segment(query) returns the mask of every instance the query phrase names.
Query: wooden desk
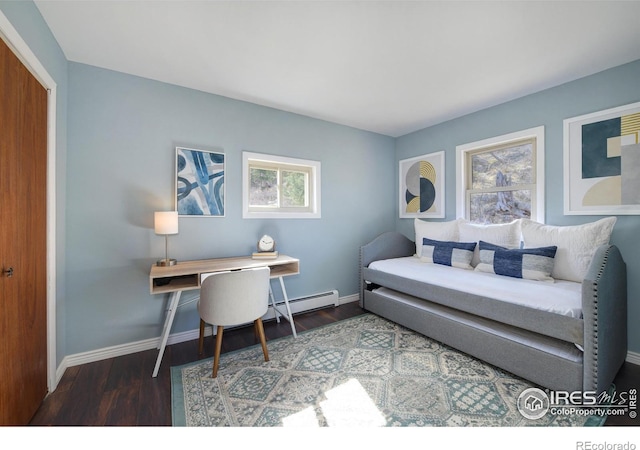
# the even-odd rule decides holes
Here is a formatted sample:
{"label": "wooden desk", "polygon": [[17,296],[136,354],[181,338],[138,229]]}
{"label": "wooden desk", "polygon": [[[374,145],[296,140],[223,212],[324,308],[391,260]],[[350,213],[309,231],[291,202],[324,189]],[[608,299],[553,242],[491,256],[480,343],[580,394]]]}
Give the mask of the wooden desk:
{"label": "wooden desk", "polygon": [[[269,266],[271,270],[271,278],[279,279],[284,299],[280,302],[276,302],[273,293],[270,287],[270,298],[276,319],[279,323],[281,316],[288,320],[295,338],[297,335],[283,279],[286,276],[299,274],[299,260],[285,255],[280,255],[274,259],[253,259],[249,256],[178,262],[176,265],[163,267],[155,265],[151,267],[149,279],[151,294],[170,294],[169,304],[158,348],[159,352],[152,377],[156,377],[160,366],[177,308],[181,306],[179,301],[183,291],[200,290],[202,275],[207,273],[238,270],[258,267]],[[277,306],[284,304],[286,308],[286,314],[279,310]]]}

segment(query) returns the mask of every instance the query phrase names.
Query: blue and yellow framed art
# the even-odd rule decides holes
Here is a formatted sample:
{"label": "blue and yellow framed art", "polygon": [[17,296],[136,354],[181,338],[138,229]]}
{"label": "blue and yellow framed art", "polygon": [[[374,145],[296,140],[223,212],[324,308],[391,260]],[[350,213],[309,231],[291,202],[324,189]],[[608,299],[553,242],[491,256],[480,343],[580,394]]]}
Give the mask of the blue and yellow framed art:
{"label": "blue and yellow framed art", "polygon": [[221,217],[225,216],[225,153],[180,147],[176,147],[176,208],[180,216]]}
{"label": "blue and yellow framed art", "polygon": [[421,156],[402,160],[399,163],[399,217],[404,218],[416,217],[429,218],[445,218],[445,151],[440,151]]}
{"label": "blue and yellow framed art", "polygon": [[640,148],[640,102],[576,117],[564,120],[564,213],[568,215],[640,215]]}

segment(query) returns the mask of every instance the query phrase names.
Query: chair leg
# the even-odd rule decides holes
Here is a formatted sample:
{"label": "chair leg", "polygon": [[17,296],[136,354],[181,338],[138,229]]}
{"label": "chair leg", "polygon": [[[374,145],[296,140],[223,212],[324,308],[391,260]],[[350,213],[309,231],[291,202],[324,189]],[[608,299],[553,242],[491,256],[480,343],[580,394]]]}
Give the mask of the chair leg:
{"label": "chair leg", "polygon": [[215,346],[214,357],[213,369],[212,378],[216,378],[217,376],[218,369],[222,343],[223,330],[223,326],[218,325],[217,330]]}
{"label": "chair leg", "polygon": [[264,332],[263,324],[261,318],[259,318],[254,321],[254,324],[257,330],[261,344],[264,356],[264,361],[269,361],[268,349],[267,349],[265,333]]}
{"label": "chair leg", "polygon": [[199,335],[199,340],[198,355],[202,355],[203,353],[204,339],[204,335],[205,323],[201,318],[200,322]]}

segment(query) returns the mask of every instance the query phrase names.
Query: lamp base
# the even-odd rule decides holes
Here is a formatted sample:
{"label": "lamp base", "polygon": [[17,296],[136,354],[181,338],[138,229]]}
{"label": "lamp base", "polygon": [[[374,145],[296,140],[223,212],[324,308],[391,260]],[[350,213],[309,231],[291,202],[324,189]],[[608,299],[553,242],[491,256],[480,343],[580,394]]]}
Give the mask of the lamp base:
{"label": "lamp base", "polygon": [[163,267],[168,266],[172,266],[177,264],[177,260],[175,259],[170,259],[164,258],[166,259],[161,259],[156,262],[157,266],[161,266]]}

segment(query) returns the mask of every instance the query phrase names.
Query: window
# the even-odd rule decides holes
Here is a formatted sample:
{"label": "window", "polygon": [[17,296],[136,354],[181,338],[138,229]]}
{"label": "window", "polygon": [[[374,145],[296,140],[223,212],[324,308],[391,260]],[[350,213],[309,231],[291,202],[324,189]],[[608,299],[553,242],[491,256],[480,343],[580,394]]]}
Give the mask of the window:
{"label": "window", "polygon": [[494,223],[507,223],[519,218],[529,218],[544,223],[544,127],[535,128],[468,144],[457,147],[456,163],[457,167],[457,215],[475,223],[489,224]]}
{"label": "window", "polygon": [[320,162],[254,153],[243,152],[243,218],[320,218]]}

